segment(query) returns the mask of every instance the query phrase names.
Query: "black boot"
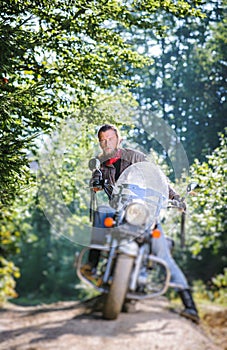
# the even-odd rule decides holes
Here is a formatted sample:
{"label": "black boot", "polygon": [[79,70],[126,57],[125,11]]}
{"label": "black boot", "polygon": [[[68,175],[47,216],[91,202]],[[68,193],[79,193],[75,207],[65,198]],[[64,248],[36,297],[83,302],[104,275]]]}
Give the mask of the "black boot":
{"label": "black boot", "polygon": [[193,322],[198,323],[199,323],[199,317],[198,312],[196,307],[191,293],[189,289],[186,289],[179,291],[179,294],[185,307],[185,308],[181,313],[181,315],[192,320]]}

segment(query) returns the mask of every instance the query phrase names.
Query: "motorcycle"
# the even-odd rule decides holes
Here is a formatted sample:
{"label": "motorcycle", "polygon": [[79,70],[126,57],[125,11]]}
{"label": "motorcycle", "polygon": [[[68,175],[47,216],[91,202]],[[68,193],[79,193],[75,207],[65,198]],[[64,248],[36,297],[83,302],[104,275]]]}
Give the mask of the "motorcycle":
{"label": "motorcycle", "polygon": [[[89,163],[90,170],[96,175],[91,188],[91,219],[93,223],[93,235],[90,245],[82,250],[77,258],[77,274],[81,281],[91,286],[101,293],[105,295],[102,313],[104,319],[112,320],[117,318],[124,306],[129,302],[158,297],[166,293],[169,287],[175,287],[170,281],[171,276],[170,271],[165,261],[152,254],[152,240],[159,237],[160,233],[158,224],[161,212],[169,207],[169,190],[166,178],[157,165],[147,162],[136,163],[130,166],[122,173],[114,186],[103,180],[98,159],[94,158]],[[99,250],[99,259],[96,274],[97,278],[95,283],[82,274],[81,269],[89,250]],[[93,187],[103,189],[109,198],[109,206],[98,206],[96,193]],[[101,212],[102,222],[102,227],[96,228],[94,222]],[[170,206],[179,208],[180,203],[172,201]]]}

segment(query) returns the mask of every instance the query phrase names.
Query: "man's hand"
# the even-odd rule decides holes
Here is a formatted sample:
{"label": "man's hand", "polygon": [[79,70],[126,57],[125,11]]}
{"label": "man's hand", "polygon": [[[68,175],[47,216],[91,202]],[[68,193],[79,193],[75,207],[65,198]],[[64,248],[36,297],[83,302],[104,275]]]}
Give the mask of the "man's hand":
{"label": "man's hand", "polygon": [[98,178],[95,178],[91,179],[90,184],[90,188],[95,192],[99,191],[103,189],[103,180],[97,177]]}
{"label": "man's hand", "polygon": [[184,200],[186,198],[182,197],[181,199],[179,195],[175,195],[173,198],[173,200],[177,202],[176,205],[180,209],[184,212],[186,212],[187,206],[186,208],[186,204]]}

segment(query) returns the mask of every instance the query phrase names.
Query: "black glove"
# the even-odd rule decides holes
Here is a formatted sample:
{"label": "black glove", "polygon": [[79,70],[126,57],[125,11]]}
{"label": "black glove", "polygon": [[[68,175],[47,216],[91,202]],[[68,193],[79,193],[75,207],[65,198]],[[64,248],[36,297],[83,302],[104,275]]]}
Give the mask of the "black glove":
{"label": "black glove", "polygon": [[101,175],[100,172],[96,171],[95,171],[90,181],[90,187],[93,188],[97,188],[95,189],[99,190],[103,189],[103,183],[104,183]]}

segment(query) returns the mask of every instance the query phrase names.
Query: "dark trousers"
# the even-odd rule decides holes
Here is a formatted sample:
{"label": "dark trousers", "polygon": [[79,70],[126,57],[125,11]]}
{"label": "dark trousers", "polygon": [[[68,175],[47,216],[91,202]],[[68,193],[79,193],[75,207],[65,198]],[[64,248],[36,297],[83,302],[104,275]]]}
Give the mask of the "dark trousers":
{"label": "dark trousers", "polygon": [[[106,236],[108,233],[109,228],[104,227],[104,221],[106,217],[113,217],[115,213],[114,209],[108,206],[104,206],[99,206],[93,215],[93,222],[91,240],[91,244],[96,244],[101,245],[105,244],[106,240]],[[90,264],[92,268],[96,268],[97,265],[99,260],[100,254],[100,250],[94,249],[90,249],[89,252],[88,259],[88,263]]]}

